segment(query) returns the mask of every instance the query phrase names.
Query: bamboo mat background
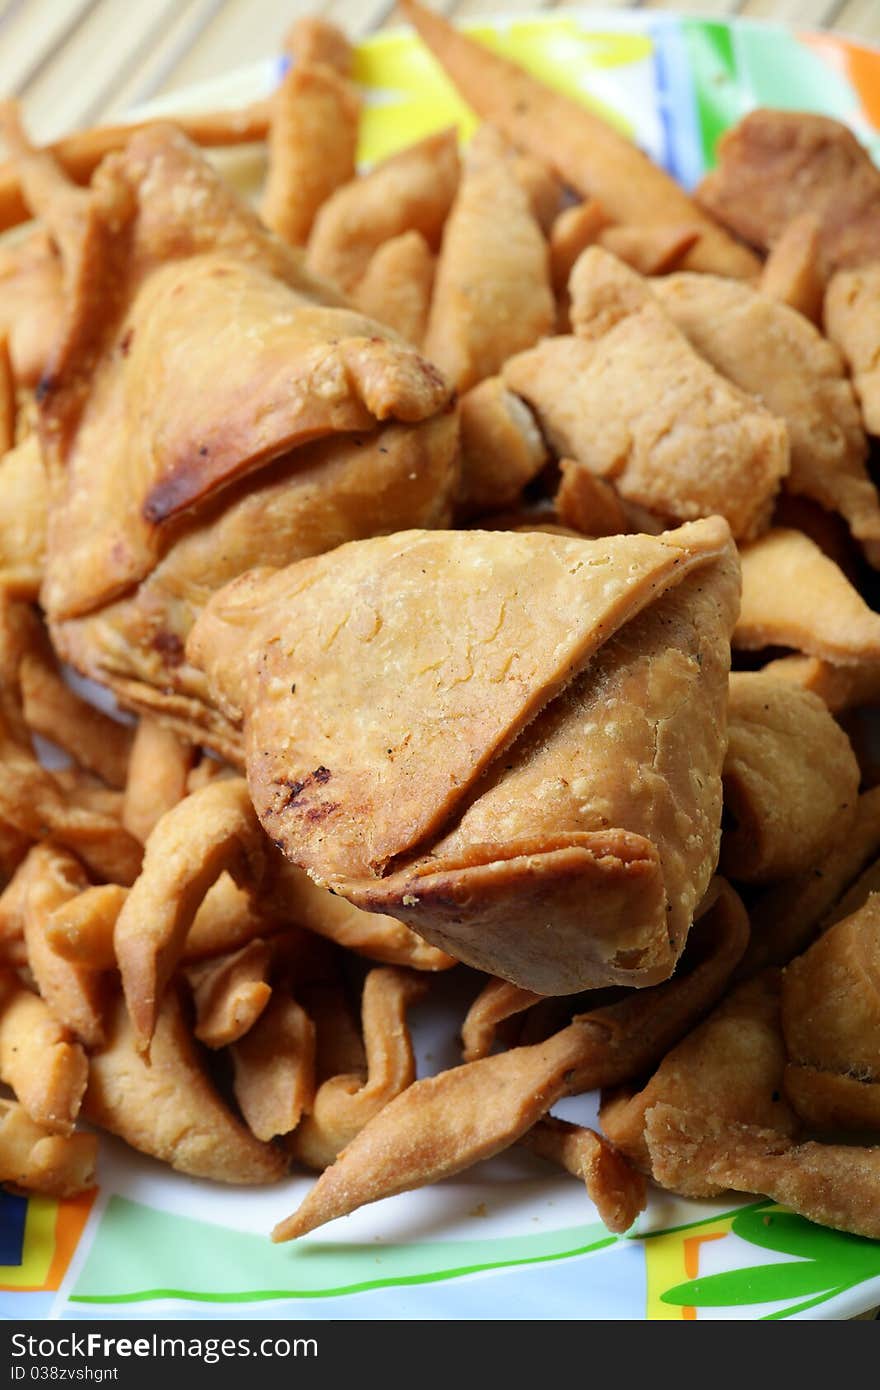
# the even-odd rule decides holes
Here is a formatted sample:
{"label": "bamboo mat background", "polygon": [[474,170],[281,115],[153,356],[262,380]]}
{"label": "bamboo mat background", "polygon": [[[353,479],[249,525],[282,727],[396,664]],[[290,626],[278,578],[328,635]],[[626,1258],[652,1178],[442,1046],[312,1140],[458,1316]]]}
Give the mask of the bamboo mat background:
{"label": "bamboo mat background", "polygon": [[[393,0],[214,0],[0,0],[0,95],[22,98],[30,130],[39,139],[53,138],[74,128],[123,115],[130,107],[219,76],[235,68],[277,54],[283,32],[299,14],[318,11],[342,25],[351,36],[360,37],[395,20]],[[736,15],[792,21],[800,27],[828,27],[865,41],[880,43],[880,0],[640,0],[645,9],[671,9],[718,17]],[[563,0],[432,0],[448,15],[458,17],[565,7]],[[601,0],[605,9],[639,8],[639,0]]]}

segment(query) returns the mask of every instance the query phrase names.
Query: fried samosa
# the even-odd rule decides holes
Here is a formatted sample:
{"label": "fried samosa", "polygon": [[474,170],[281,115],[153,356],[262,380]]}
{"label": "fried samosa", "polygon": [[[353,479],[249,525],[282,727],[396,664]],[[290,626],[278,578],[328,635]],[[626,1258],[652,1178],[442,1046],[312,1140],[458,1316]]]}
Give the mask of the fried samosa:
{"label": "fried samosa", "polygon": [[880,500],[867,471],[867,443],[852,385],[847,378],[841,355],[801,313],[744,284],[715,276],[681,273],[658,280],[653,289],[664,309],[695,348],[721,374],[762,403],[787,426],[790,445],[790,470],[781,483],[786,491],[811,498],[828,510],[840,512],[872,563],[880,563]]}
{"label": "fried samosa", "polygon": [[48,541],[42,596],[59,653],[133,706],[167,715],[183,732],[233,758],[237,751],[227,729],[203,704],[204,686],[181,658],[188,627],[209,593],[260,559],[282,564],[359,536],[447,520],[456,481],[456,421],[448,388],[435,368],[391,331],[341,305],[337,292],[305,270],[301,252],[275,239],[184,138],[171,127],[156,126],[139,134],[100,167],[89,191],[72,188],[50,161],[19,138],[19,164],[32,205],[53,229],[62,253],[66,292],[65,320],[40,390],[39,432],[48,479]]}
{"label": "fried samosa", "polygon": [[759,535],[769,524],[773,501],[790,464],[787,428],[758,402],[725,379],[696,353],[653,294],[649,283],[600,246],[585,249],[575,265],[569,283],[573,334],[550,338],[508,360],[503,369],[504,383],[531,404],[556,454],[571,459],[612,484],[624,502],[637,504],[662,518],[684,521],[718,513],[726,518],[737,540]]}
{"label": "fried samosa", "polygon": [[400,918],[433,943],[472,965],[547,995],[609,984],[652,984],[670,975],[717,860],[730,634],[738,604],[738,565],[727,525],[716,517],[655,537],[636,535],[589,542],[540,533],[412,532],[355,544],[280,571],[256,570],[214,597],[192,632],[187,655],[207,673],[213,697],[230,721],[243,721],[250,790],[265,830],[294,863],[359,907]]}

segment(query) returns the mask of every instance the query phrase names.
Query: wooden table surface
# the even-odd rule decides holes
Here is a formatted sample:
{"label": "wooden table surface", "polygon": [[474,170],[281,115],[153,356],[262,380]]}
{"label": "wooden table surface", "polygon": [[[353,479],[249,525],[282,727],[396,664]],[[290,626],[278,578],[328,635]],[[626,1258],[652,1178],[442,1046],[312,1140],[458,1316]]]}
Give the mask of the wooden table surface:
{"label": "wooden table surface", "polygon": [[[0,95],[21,97],[30,129],[37,138],[48,139],[77,127],[122,115],[131,107],[277,54],[282,33],[298,15],[319,10],[357,38],[395,20],[393,0],[223,0],[0,0]],[[880,45],[880,0],[641,0],[645,9],[672,9],[712,16],[740,15],[794,21],[801,27],[828,27]],[[462,16],[563,7],[563,0],[431,0],[448,15]],[[602,0],[604,9],[639,8],[639,0]],[[580,8],[598,8],[579,0]]]}

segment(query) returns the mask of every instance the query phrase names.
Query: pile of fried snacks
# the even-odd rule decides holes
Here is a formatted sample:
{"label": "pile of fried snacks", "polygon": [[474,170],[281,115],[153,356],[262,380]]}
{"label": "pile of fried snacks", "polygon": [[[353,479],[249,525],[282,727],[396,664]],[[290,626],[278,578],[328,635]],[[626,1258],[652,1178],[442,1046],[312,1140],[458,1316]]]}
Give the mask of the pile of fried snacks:
{"label": "pile of fried snacks", "polygon": [[[452,130],[432,134],[364,172],[356,167],[360,106],[347,39],[320,18],[297,22],[287,41],[292,62],[272,100],[248,110],[87,132],[38,150],[14,106],[3,107],[0,224],[13,230],[0,249],[0,1182],[28,1192],[66,1196],[94,1186],[102,1129],[183,1173],[232,1184],[278,1184],[277,1241],[294,1238],[373,1201],[446,1177],[518,1143],[580,1179],[611,1231],[627,1231],[646,1202],[648,1179],[679,1194],[762,1193],[831,1228],[880,1236],[880,768],[868,711],[880,703],[880,505],[871,467],[880,421],[880,172],[845,127],[811,114],[755,110],[721,139],[717,166],[692,198],[598,117],[407,0],[404,13],[483,123],[464,150]],[[462,978],[461,1064],[418,1077],[410,1023],[438,971]],[[243,201],[198,147],[265,140],[268,173],[258,209]],[[601,1087],[600,1134],[555,1117],[559,1100]],[[76,693],[71,670],[104,687],[114,718]],[[295,1212],[284,1180],[299,1169],[320,1175]]]}

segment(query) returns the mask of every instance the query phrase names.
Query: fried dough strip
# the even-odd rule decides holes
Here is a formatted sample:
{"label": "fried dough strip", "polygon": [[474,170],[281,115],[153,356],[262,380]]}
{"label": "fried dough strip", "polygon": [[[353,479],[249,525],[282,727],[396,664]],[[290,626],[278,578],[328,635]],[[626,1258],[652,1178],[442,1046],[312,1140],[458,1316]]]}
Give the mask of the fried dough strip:
{"label": "fried dough strip", "polygon": [[717,1191],[729,1190],[763,1194],[812,1222],[876,1239],[880,1237],[880,1209],[876,1200],[880,1175],[880,1148],[829,1145],[812,1142],[793,1144],[784,1135],[752,1125],[733,1125],[712,1116],[694,1115],[671,1105],[657,1104],[646,1114],[646,1140],[656,1181],[673,1190],[682,1190],[684,1175],[700,1170]]}
{"label": "fried dough strip", "polygon": [[423,350],[458,391],[465,391],[499,372],[508,357],[529,348],[551,330],[555,315],[546,242],[510,165],[508,147],[492,127],[483,126],[467,149],[461,182],[445,226]]}
{"label": "fried dough strip", "polygon": [[454,957],[429,944],[396,918],[362,911],[344,899],[319,887],[303,872],[279,857],[273,865],[271,881],[266,892],[267,905],[291,920],[357,954],[390,965],[407,966],[414,969],[432,971],[449,969],[458,963]]}
{"label": "fried dough strip", "polygon": [[295,1000],[276,987],[271,999],[255,1023],[231,1048],[235,1096],[250,1131],[259,1139],[267,1141],[295,1130],[304,1112],[311,1108],[315,1095],[315,1029],[309,1017]]}
{"label": "fried dough strip", "polygon": [[600,201],[588,197],[585,201],[563,210],[554,220],[549,237],[552,281],[556,294],[562,294],[566,291],[572,268],[584,249],[597,241],[602,230],[607,227],[609,220]]}
{"label": "fried dough strip", "polygon": [[[647,1084],[633,1094],[626,1088],[604,1099],[599,1113],[602,1126],[611,1141],[646,1173],[653,1171],[645,1133],[646,1115],[656,1103],[670,1103],[693,1115],[713,1115],[729,1126],[754,1123],[790,1137],[798,1132],[799,1122],[783,1096],[782,1083],[786,1057],[780,1019],[780,972],[768,971],[731,992],[702,1023],[668,1052]],[[697,1167],[683,1176],[677,1190],[690,1197],[717,1195],[717,1186]]]}
{"label": "fried dough strip", "polygon": [[209,1048],[216,1049],[236,1042],[250,1030],[267,1006],[272,993],[267,977],[272,957],[271,947],[258,937],[231,955],[190,968],[188,973],[196,1011],[195,1036]]}
{"label": "fried dough strip", "polygon": [[12,971],[2,970],[0,974],[0,1079],[10,1086],[30,1117],[53,1132],[68,1135],[72,1133],[86,1087],[88,1064],[83,1048],[74,1040],[71,1031],[54,1018],[44,1000],[21,984]]}
{"label": "fried dough strip", "polygon": [[761,292],[799,312],[817,326],[821,323],[826,278],[821,260],[821,225],[815,214],[807,212],[792,219],[772,246],[758,283]]}
{"label": "fried dough strip", "polygon": [[24,936],[29,966],[38,990],[54,1017],[87,1046],[99,1045],[103,1039],[103,997],[102,982],[96,972],[70,962],[53,950],[47,926],[53,912],[71,902],[88,887],[88,880],[79,862],[69,853],[49,844],[34,846],[18,873],[25,878],[24,901]]}
{"label": "fried dough strip", "polygon": [[0,460],[0,579],[6,591],[15,599],[34,601],[38,597],[45,561],[48,491],[37,434],[30,434]]}
{"label": "fried dough strip", "polygon": [[368,174],[350,181],[328,198],[317,214],[308,243],[307,260],[309,270],[334,282],[344,293],[350,293],[362,278],[374,253],[381,244],[412,229],[421,233],[432,248],[436,249],[458,185],[459,165],[456,132],[450,129],[433,135],[377,164]]}
{"label": "fried dough strip", "polygon": [[464,516],[475,516],[481,512],[499,510],[514,504],[525,486],[536,477],[548,459],[547,447],[532,412],[522,399],[506,388],[501,377],[487,377],[463,395],[460,403],[461,456],[462,472],[459,506]]}
{"label": "fried dough strip", "polygon": [[701,229],[700,242],[690,251],[687,264],[693,269],[746,278],[757,272],[758,260],[705,215],[666,173],[650,161],[635,145],[579,103],[557,93],[514,64],[457,31],[439,15],[410,0],[401,0],[402,11],[477,114],[498,127],[511,143],[535,155],[583,197],[598,197],[612,219],[625,223],[693,224]]}
{"label": "fried dough strip", "polygon": [[115,816],[71,803],[51,773],[40,766],[32,752],[14,737],[7,717],[0,711],[0,749],[4,770],[0,785],[0,819],[34,841],[51,837],[75,852],[96,875],[111,882],[131,883],[139,871],[142,853],[141,846],[122,828]]}
{"label": "fried dough strip", "polygon": [[116,921],[127,896],[128,889],[114,884],[87,887],[70,900],[58,904],[48,913],[45,924],[45,936],[50,947],[56,955],[73,964],[95,971],[115,968],[116,964],[113,936]]}
{"label": "fried dough strip", "polygon": [[[68,903],[56,909],[47,920],[46,933],[53,950],[65,959],[93,970],[113,969],[117,964],[113,938],[116,921],[128,894],[128,889],[111,884],[90,887]],[[209,889],[198,908],[184,945],[182,961],[193,963],[239,949],[255,938],[278,931],[280,923],[256,908],[250,893],[238,887],[227,873],[223,873]],[[0,936],[3,932],[3,897],[0,897]]]}
{"label": "fried dough strip", "polygon": [[362,1025],[366,1054],[367,1075],[365,1079],[358,1073],[341,1074],[328,1078],[318,1089],[310,1113],[302,1120],[289,1146],[292,1154],[308,1167],[320,1171],[326,1169],[374,1116],[415,1081],[415,1060],[406,1021],[406,1009],[425,994],[426,982],[413,974],[389,967],[371,970],[365,980],[362,1003]]}
{"label": "fried dough strip", "polygon": [[14,446],[16,437],[15,422],[16,410],[15,389],[10,354],[8,334],[4,332],[0,337],[0,456],[4,455]]}
{"label": "fried dough strip", "polygon": [[[182,114],[169,118],[193,143],[205,147],[224,147],[263,140],[269,128],[270,104],[269,100],[257,102],[243,108],[224,111]],[[68,177],[77,183],[86,184],[105,156],[124,147],[135,132],[155,124],[154,120],[134,124],[96,127],[66,136],[48,147],[47,152],[57,161]],[[27,220],[30,213],[23,193],[19,168],[13,160],[0,165],[0,231]]]}
{"label": "fried dough strip", "polygon": [[352,1008],[344,983],[339,977],[322,980],[308,981],[299,987],[307,1011],[315,1026],[316,1038],[315,1077],[319,1087],[331,1077],[356,1074],[361,1082],[366,1078],[367,1070],[366,1054],[360,1028]]}
{"label": "fried dough strip", "polygon": [[114,945],[139,1050],[148,1050],[163,992],[181,954],[199,904],[224,869],[243,883],[255,883],[262,874],[264,863],[264,840],[243,779],[218,780],[186,798],[165,815],[153,830],[146,846],[143,869],[120,912],[114,932]]}
{"label": "fried dough strip", "polygon": [[834,715],[852,708],[880,704],[880,662],[868,662],[857,665],[834,665],[817,657],[798,654],[775,659],[763,668],[765,673],[777,679],[791,682],[820,696]]}
{"label": "fried dough strip", "polygon": [[286,1164],[279,1150],[257,1141],[220,1098],[210,1081],[175,991],[166,993],[158,1013],[149,1062],[142,1055],[123,1001],[120,997],[109,1021],[107,1043],[92,1055],[83,1113],[87,1119],[117,1135],[137,1150],[170,1164],[176,1171],[221,1182],[248,1184],[272,1183],[283,1175]]}
{"label": "fried dough strip", "polygon": [[284,38],[283,47],[295,62],[306,65],[323,64],[337,71],[341,76],[350,77],[352,73],[354,54],[351,43],[339,27],[317,15],[306,15],[296,20]]}
{"label": "fried dough strip", "polygon": [[880,303],[880,263],[871,263],[859,269],[838,271],[831,279],[825,298],[824,309],[825,331],[840,350],[852,375],[854,388],[860,403],[866,430],[873,435],[880,435],[880,328],[878,322]]}
{"label": "fried dough strip", "polygon": [[677,267],[702,235],[701,227],[691,225],[668,226],[664,225],[630,226],[617,224],[601,229],[598,238],[599,244],[644,276],[662,275]]}
{"label": "fried dough strip", "polygon": [[519,1141],[521,1145],[584,1181],[588,1195],[595,1205],[603,1222],[610,1231],[621,1234],[629,1230],[638,1215],[647,1205],[647,1187],[645,1179],[608,1140],[594,1131],[550,1116],[537,1122]]}
{"label": "fried dough strip", "polygon": [[19,670],[25,721],[31,730],[63,748],[81,768],[97,776],[111,788],[121,788],[125,785],[127,764],[132,747],[132,730],[78,696],[63,679],[46,640],[33,645],[24,655]]}
{"label": "fried dough strip", "polygon": [[428,319],[435,269],[435,258],[421,232],[410,230],[390,239],[377,248],[352,296],[354,304],[365,315],[394,329],[403,339],[417,346],[422,344]]}
{"label": "fried dough strip", "polygon": [[147,716],[141,716],[133,739],[128,766],[122,815],[123,826],[138,840],[145,844],[160,818],[187,795],[187,778],[193,763],[195,751],[191,745],[158,721]]}
{"label": "fried dough strip", "polygon": [[261,208],[263,222],[292,246],[305,246],[317,211],[336,189],[355,177],[360,103],[355,87],[334,68],[320,62],[300,60],[286,71],[272,99],[272,116],[268,137],[268,170]]}
{"label": "fried dough strip", "polygon": [[734,647],[753,651],[768,646],[787,646],[841,665],[880,662],[880,615],[870,609],[839,568],[804,533],[776,527],[761,538],[741,548],[742,592],[740,615],[732,638]]}
{"label": "fried dough strip", "polygon": [[0,1098],[0,1182],[9,1183],[28,1192],[61,1198],[73,1196],[94,1187],[98,1141],[96,1136],[88,1134],[59,1135],[36,1123],[22,1105]]}
{"label": "fried dough strip", "polygon": [[618,1004],[576,1017],[571,1024],[546,1041],[483,1058],[413,1083],[375,1116],[319,1179],[298,1210],[273,1230],[273,1241],[292,1239],[365,1204],[452,1175],[510,1146],[537,1122],[564,1095],[616,1083],[645,1069],[718,997],[744,948],[749,929],[743,908],[733,891],[719,880],[704,917],[693,932],[697,961],[693,969],[664,985],[636,992]]}
{"label": "fried dough strip", "polygon": [[461,1029],[462,1048],[462,1059],[466,1063],[488,1056],[494,1044],[498,1025],[508,1019],[540,1002],[545,997],[500,979],[490,979],[470,1006]]}

